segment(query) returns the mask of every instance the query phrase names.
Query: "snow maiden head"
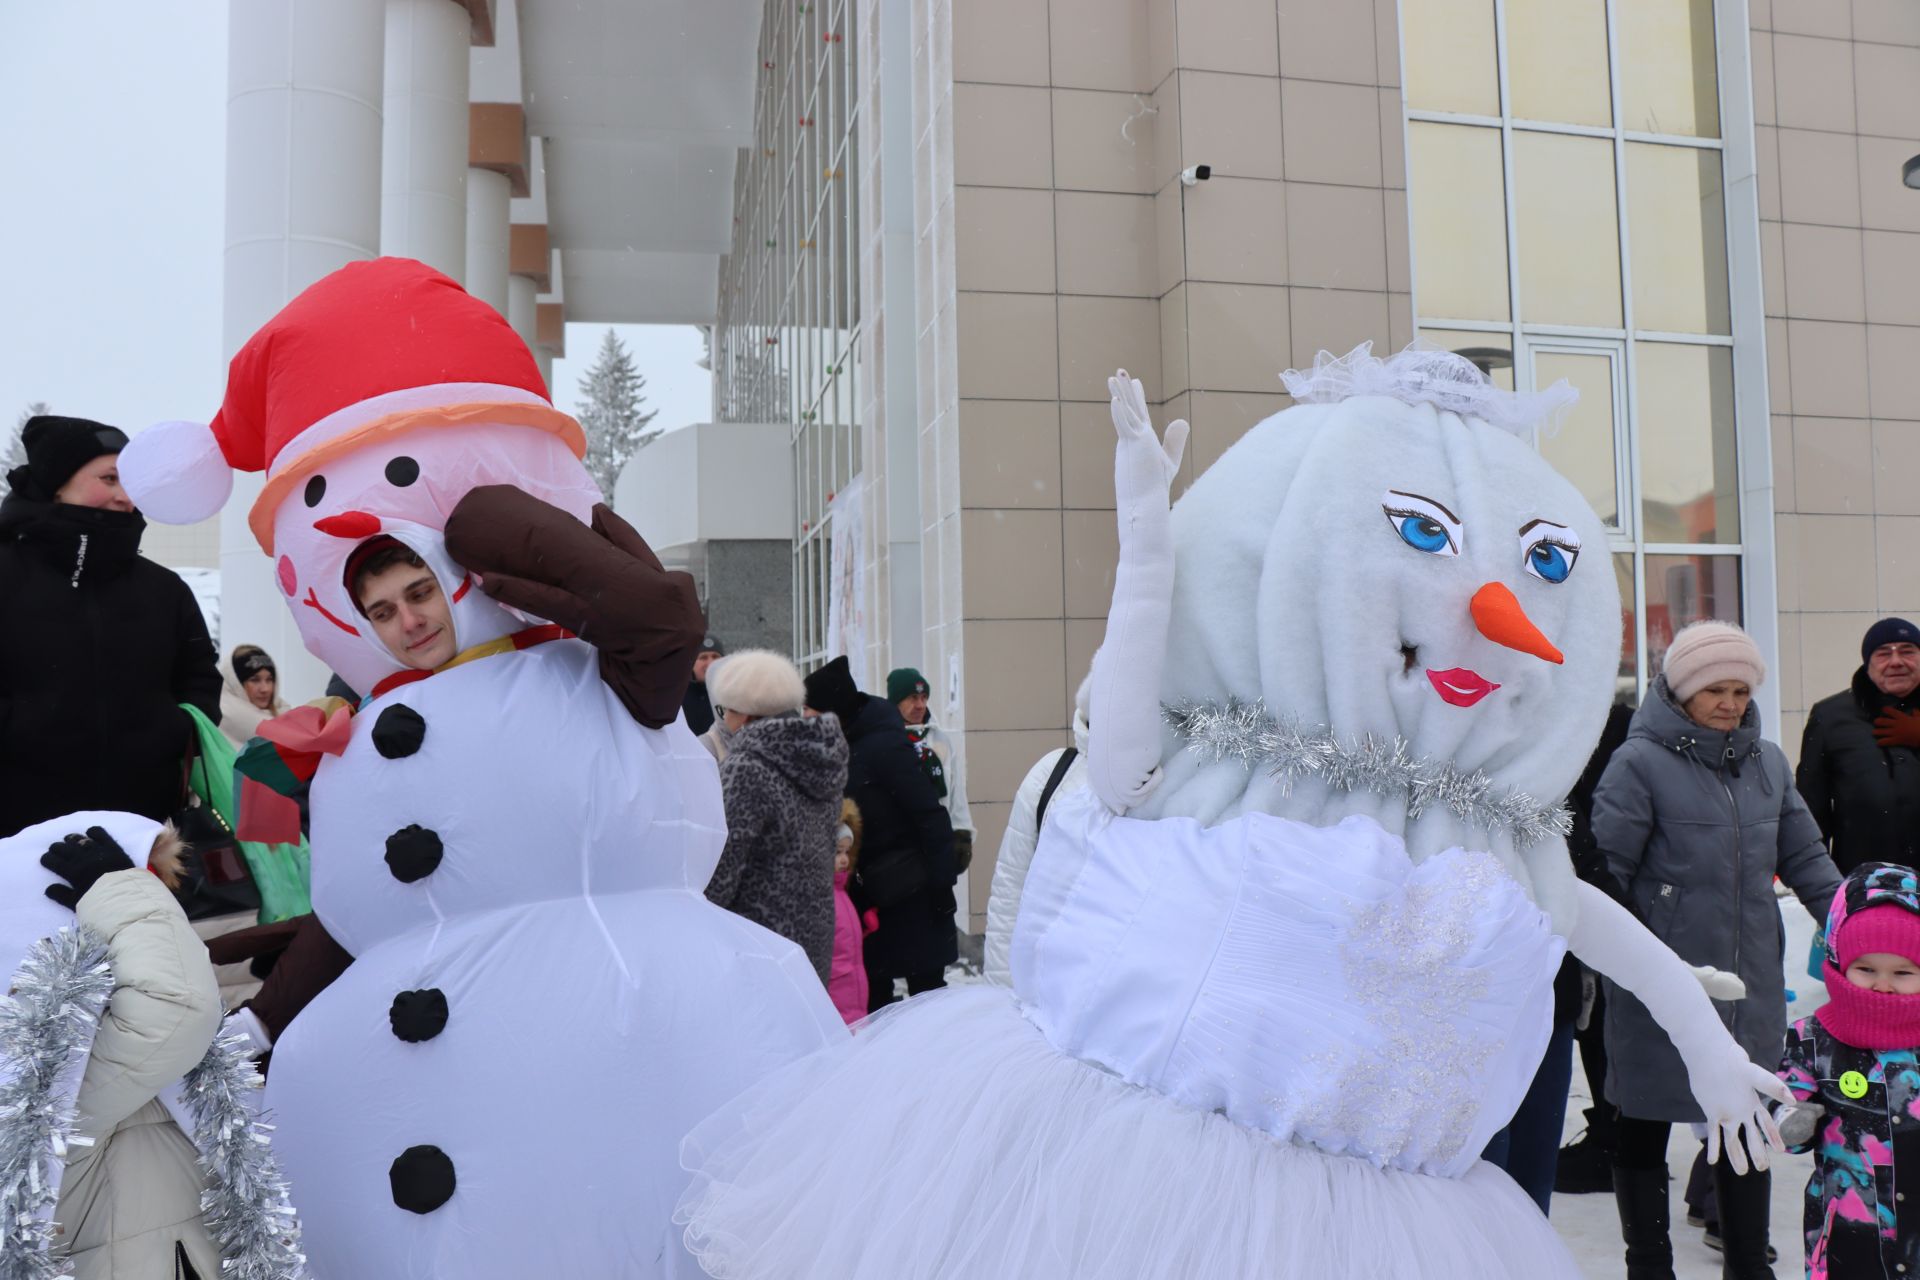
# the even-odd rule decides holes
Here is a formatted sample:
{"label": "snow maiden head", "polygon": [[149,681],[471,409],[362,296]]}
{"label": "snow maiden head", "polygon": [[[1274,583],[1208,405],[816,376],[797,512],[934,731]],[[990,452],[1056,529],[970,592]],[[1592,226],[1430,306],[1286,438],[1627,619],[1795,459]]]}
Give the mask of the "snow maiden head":
{"label": "snow maiden head", "polygon": [[390,652],[361,614],[346,581],[347,560],[369,539],[382,534],[408,546],[432,571],[444,590],[462,648],[505,637],[529,623],[486,597],[446,555],[440,532],[459,498],[482,484],[510,483],[585,520],[600,494],[581,464],[585,441],[575,420],[554,409],[527,346],[498,313],[445,276],[411,259],[384,258],[348,265],[310,286],[253,336],[231,362],[226,399],[211,425],[165,422],[142,432],[120,457],[124,482],[151,519],[187,523],[217,512],[231,490],[233,470],[266,471],[266,483],[248,518],[308,648],[357,689],[371,689],[410,666]]}
{"label": "snow maiden head", "polygon": [[[1529,848],[1555,881],[1569,878],[1552,808],[1579,775],[1611,700],[1621,641],[1620,605],[1602,523],[1575,487],[1544,462],[1530,438],[1574,398],[1564,383],[1532,396],[1499,391],[1461,357],[1411,349],[1382,362],[1365,347],[1284,376],[1297,405],[1256,426],[1190,487],[1171,514],[1177,568],[1162,702],[1175,709],[1259,702],[1283,731],[1289,725],[1319,740],[1310,753],[1345,747],[1340,769],[1287,772],[1240,754],[1208,756],[1170,729],[1164,740],[1164,779],[1139,816],[1189,816],[1208,822],[1260,810],[1324,825],[1358,812],[1403,835],[1416,859],[1460,843],[1497,853],[1556,915],[1560,889],[1543,894]],[[1428,781],[1420,797],[1406,789],[1418,770]]]}

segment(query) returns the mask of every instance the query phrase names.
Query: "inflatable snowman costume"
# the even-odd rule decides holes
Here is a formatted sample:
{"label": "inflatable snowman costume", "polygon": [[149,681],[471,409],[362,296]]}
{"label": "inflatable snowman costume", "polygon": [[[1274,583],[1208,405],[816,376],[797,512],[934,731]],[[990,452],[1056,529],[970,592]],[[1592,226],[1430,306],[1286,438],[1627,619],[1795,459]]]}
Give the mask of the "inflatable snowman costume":
{"label": "inflatable snowman costume", "polygon": [[1621,626],[1602,525],[1577,492],[1519,437],[1554,401],[1498,392],[1457,356],[1410,351],[1383,362],[1362,351],[1288,379],[1298,405],[1256,426],[1168,510],[1185,424],[1155,439],[1139,384],[1115,380],[1120,561],[1105,642],[1094,663],[1087,788],[1059,792],[1048,810],[1012,937],[1013,992],[984,986],[928,994],[876,1015],[851,1041],[768,1077],[693,1131],[684,1155],[696,1178],[678,1214],[709,1274],[725,1277],[1446,1277],[1573,1277],[1577,1268],[1531,1200],[1477,1154],[1519,1105],[1549,1034],[1552,976],[1566,946],[1659,1005],[1706,1113],[1764,1159],[1766,1071],[1744,1060],[1686,968],[1620,909],[1574,881],[1556,804],[1585,763],[1611,697]]}
{"label": "inflatable snowman costume", "polygon": [[[659,1276],[689,1271],[669,1217],[687,1178],[675,1159],[680,1138],[700,1116],[768,1071],[846,1034],[800,949],[701,896],[725,840],[716,770],[682,721],[646,729],[601,674],[608,653],[496,602],[450,554],[443,534],[458,504],[480,485],[511,485],[583,521],[600,498],[582,466],[580,428],[550,406],[528,350],[494,311],[420,263],[383,259],[342,268],[298,297],[235,357],[223,411],[210,429],[167,424],[126,454],[123,473],[141,506],[161,519],[192,518],[217,498],[231,466],[268,470],[251,522],[309,648],[367,698],[350,723],[317,734],[327,753],[312,781],[313,902],[321,922],[355,959],[275,1044],[268,1096],[315,1275],[324,1280],[400,1277]],[[377,535],[395,537],[423,557],[450,602],[460,658],[424,679],[395,661],[348,595],[347,557]]]}

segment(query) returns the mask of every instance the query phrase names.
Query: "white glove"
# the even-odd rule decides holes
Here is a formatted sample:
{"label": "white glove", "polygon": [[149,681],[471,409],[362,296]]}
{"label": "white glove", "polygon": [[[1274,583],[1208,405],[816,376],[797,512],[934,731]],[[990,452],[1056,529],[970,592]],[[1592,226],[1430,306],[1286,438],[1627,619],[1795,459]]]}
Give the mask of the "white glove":
{"label": "white glove", "polygon": [[1189,430],[1184,419],[1168,424],[1164,443],[1155,435],[1141,383],[1121,371],[1109,381],[1112,417],[1117,433],[1115,477],[1119,549],[1113,597],[1105,638],[1093,664],[1087,779],[1101,800],[1114,812],[1123,812],[1145,799],[1159,783],[1162,734],[1160,699],[1174,578],[1174,556],[1170,525],[1170,489],[1179,469]]}
{"label": "white glove", "polygon": [[1578,959],[1636,995],[1669,1036],[1687,1068],[1689,1085],[1707,1123],[1707,1159],[1716,1162],[1723,1142],[1734,1173],[1746,1173],[1749,1154],[1756,1169],[1768,1168],[1769,1149],[1782,1150],[1785,1144],[1761,1097],[1791,1105],[1794,1096],[1772,1072],[1753,1063],[1727,1032],[1702,987],[1684,963],[1608,895],[1582,882],[1577,887],[1579,915],[1567,943]]}
{"label": "white glove", "polygon": [[1803,1146],[1811,1141],[1820,1121],[1826,1114],[1823,1106],[1816,1102],[1807,1101],[1795,1103],[1781,1109],[1775,1116],[1780,1136],[1787,1146]]}
{"label": "white glove", "polygon": [[1737,975],[1709,966],[1689,966],[1690,970],[1702,988],[1713,1001],[1734,1002],[1746,998],[1746,989],[1744,983]]}

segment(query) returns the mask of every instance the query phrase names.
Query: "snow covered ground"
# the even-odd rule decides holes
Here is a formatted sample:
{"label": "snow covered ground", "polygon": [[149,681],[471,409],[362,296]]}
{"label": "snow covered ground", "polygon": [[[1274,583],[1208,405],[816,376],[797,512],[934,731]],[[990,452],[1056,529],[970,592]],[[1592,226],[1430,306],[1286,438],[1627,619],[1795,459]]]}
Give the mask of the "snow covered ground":
{"label": "snow covered ground", "polygon": [[[1619,1280],[1625,1273],[1618,1215],[1610,1193],[1553,1197],[1551,1221],[1568,1244],[1589,1280]],[[1780,1257],[1774,1269],[1778,1280],[1795,1280],[1804,1275],[1804,1253],[1801,1232],[1802,1194],[1812,1166],[1811,1155],[1780,1157],[1773,1166],[1771,1240]],[[1701,1229],[1686,1226],[1681,1192],[1699,1144],[1685,1126],[1676,1126],[1670,1152],[1673,1186],[1675,1272],[1679,1280],[1718,1280],[1721,1274],[1721,1256],[1703,1245]],[[1780,903],[1787,923],[1786,976],[1795,998],[1788,1006],[1790,1021],[1806,1015],[1826,999],[1823,985],[1807,976],[1806,963],[1816,927],[1809,914],[1789,897]],[[1568,1107],[1566,1135],[1569,1141],[1580,1131],[1591,1095],[1577,1059]]]}

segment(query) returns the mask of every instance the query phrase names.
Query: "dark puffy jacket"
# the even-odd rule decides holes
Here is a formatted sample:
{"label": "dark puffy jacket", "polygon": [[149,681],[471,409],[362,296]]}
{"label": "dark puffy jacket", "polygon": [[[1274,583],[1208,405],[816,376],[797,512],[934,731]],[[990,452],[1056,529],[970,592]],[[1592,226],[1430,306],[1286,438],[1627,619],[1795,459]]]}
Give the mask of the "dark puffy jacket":
{"label": "dark puffy jacket", "polygon": [[[1757,709],[1750,707],[1742,726],[1727,734],[1696,725],[1675,704],[1661,679],[1634,716],[1628,739],[1614,754],[1595,794],[1591,828],[1612,874],[1626,889],[1631,905],[1650,931],[1690,965],[1708,965],[1738,975],[1746,985],[1746,999],[1715,1004],[1729,1031],[1754,1061],[1770,1069],[1779,1062],[1786,1026],[1779,912],[1772,883],[1777,874],[1819,920],[1842,882],[1793,783],[1782,751],[1761,738]],[[1609,982],[1606,993],[1607,1097],[1632,1118],[1673,1121],[1702,1120],[1676,1049],[1639,1000]]]}
{"label": "dark puffy jacket", "polygon": [[138,515],[29,500],[16,491],[0,504],[0,739],[0,837],[37,822],[79,810],[119,810],[165,821],[182,802],[183,758],[193,736],[192,721],[178,704],[191,703],[217,723],[222,682],[213,645],[193,593],[175,573],[137,554],[144,523]]}
{"label": "dark puffy jacket", "polygon": [[752,721],[734,735],[720,773],[727,827],[726,846],[705,891],[708,899],[789,939],[804,949],[825,984],[830,972],[835,926],[833,884],[837,829],[848,768],[848,746],[834,717],[804,718],[796,714]]}
{"label": "dark puffy jacket", "polygon": [[[862,862],[872,862],[882,850],[915,849],[928,861],[929,886],[901,902],[878,909],[879,928],[865,940],[868,971],[894,976],[929,973],[954,962],[958,955],[953,884],[956,874],[949,814],[922,770],[897,708],[883,699],[865,695],[843,725],[850,751],[847,793],[863,814]],[[870,904],[861,895],[857,869],[849,893],[863,912]]]}
{"label": "dark puffy jacket", "polygon": [[1885,710],[1920,710],[1920,697],[1890,698],[1871,683],[1863,666],[1855,673],[1849,690],[1818,701],[1811,710],[1804,730],[1796,782],[1843,873],[1867,861],[1885,861],[1913,865],[1920,861],[1920,752],[1904,747],[1881,747],[1874,741],[1872,721]]}

